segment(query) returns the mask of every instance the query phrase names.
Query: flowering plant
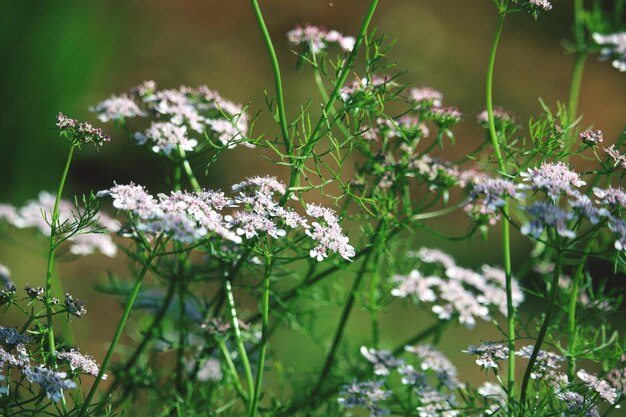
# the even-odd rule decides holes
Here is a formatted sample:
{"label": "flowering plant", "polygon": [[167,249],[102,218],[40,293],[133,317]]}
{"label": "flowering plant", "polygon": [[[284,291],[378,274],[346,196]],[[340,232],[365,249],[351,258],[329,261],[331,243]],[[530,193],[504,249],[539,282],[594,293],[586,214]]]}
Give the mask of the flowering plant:
{"label": "flowering plant", "polygon": [[[221,415],[228,416],[348,415],[361,412],[374,416],[605,416],[615,412],[626,397],[626,344],[611,320],[622,304],[621,291],[590,272],[592,261],[608,266],[607,281],[626,272],[626,192],[619,186],[626,166],[625,135],[606,139],[602,131],[588,127],[576,111],[585,61],[595,51],[619,71],[626,70],[625,27],[614,16],[624,12],[625,1],[615,0],[613,9],[575,0],[574,43],[569,46],[577,56],[569,100],[553,109],[542,102],[542,114],[525,124],[511,111],[493,104],[493,83],[497,48],[508,15],[525,12],[536,19],[553,8],[548,0],[494,0],[499,19],[487,67],[485,109],[475,118],[486,134],[475,149],[456,161],[446,160],[443,150],[455,142],[455,126],[472,120],[434,88],[407,86],[385,56],[392,44],[369,25],[380,1],[371,0],[355,37],[309,25],[297,27],[286,34],[301,69],[311,71],[322,102],[320,113],[303,104],[300,114],[287,116],[280,67],[258,0],[250,0],[274,74],[275,97],[267,101],[279,133],[256,135],[250,109],[226,99],[207,86],[160,89],[154,81],[146,81],[89,108],[100,122],[113,124],[127,138],[167,161],[167,192],[157,194],[136,183],[115,184],[71,201],[63,198],[66,179],[76,152],[87,146],[105,147],[110,138],[101,129],[59,113],[56,126],[68,145],[68,155],[56,194],[46,193],[20,207],[0,203],[1,226],[36,229],[49,242],[44,286],[17,289],[6,266],[0,264],[0,306],[24,316],[18,327],[0,325],[0,410],[7,416]],[[62,301],[52,295],[63,287],[54,267],[59,257],[87,256],[98,252],[109,257],[126,255],[131,265],[129,277],[112,277],[100,290],[121,300],[124,309],[103,359],[80,352],[72,339],[70,322],[87,314],[86,304],[68,292]],[[286,181],[266,175],[242,178],[225,191],[202,186],[221,154],[244,146],[283,167]],[[467,268],[439,249],[423,247],[411,233],[417,229],[461,244],[502,231],[502,264]],[[276,353],[276,331],[296,331],[320,342],[325,358],[309,372],[285,366]],[[457,327],[493,326],[495,338],[455,346],[465,362],[474,363],[484,372],[483,382],[471,384],[442,351],[447,329]],[[415,334],[398,345],[391,344],[380,313],[395,304],[423,311],[429,326],[416,325]],[[456,236],[443,235],[429,221],[463,211],[466,231]],[[314,324],[317,310],[338,300],[340,314],[329,337]],[[347,323],[358,309],[366,311],[368,327],[357,346],[346,339]],[[532,253],[512,253],[511,233],[523,235],[532,243]],[[520,309],[531,300],[542,299],[543,314],[527,318]],[[593,161],[593,170],[576,170],[577,159]],[[135,329],[136,340],[122,340],[122,335]]]}

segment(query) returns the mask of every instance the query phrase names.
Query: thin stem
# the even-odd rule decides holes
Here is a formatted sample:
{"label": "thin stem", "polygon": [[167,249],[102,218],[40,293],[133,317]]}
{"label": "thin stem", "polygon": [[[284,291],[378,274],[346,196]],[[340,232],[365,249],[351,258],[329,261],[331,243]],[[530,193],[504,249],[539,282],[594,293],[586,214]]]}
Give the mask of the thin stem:
{"label": "thin stem", "polygon": [[249,401],[247,395],[243,389],[235,366],[232,360],[231,354],[228,349],[223,340],[218,340],[218,345],[223,354],[228,366],[229,371],[232,375],[234,385],[236,390],[246,404]]}
{"label": "thin stem", "polygon": [[272,67],[274,78],[277,102],[279,121],[280,128],[286,153],[291,160],[292,154],[292,144],[289,135],[285,107],[281,75],[280,68],[274,47],[268,30],[266,25],[259,5],[257,0],[251,0],[251,4],[258,24],[262,34],[265,45]]}
{"label": "thin stem", "polygon": [[557,248],[556,260],[554,268],[549,297],[547,310],[529,361],[525,371],[521,388],[520,402],[521,410],[520,416],[523,417],[526,403],[528,386],[533,368],[547,332],[552,316],[558,291],[558,284],[561,272],[562,258],[563,255],[561,250]]}
{"label": "thin stem", "polygon": [[[366,274],[371,258],[376,250],[371,250],[366,256],[348,294],[335,334],[332,344],[325,361],[323,369],[312,392],[311,397],[315,397],[319,392],[329,373],[332,366],[349,318],[356,299],[356,295]],[[384,223],[382,220],[378,226],[374,234],[371,245],[377,249]]]}
{"label": "thin stem", "polygon": [[[333,90],[324,108],[324,111],[311,133],[308,137],[302,153],[302,160],[310,155],[317,142],[320,138],[319,134],[320,130],[324,125],[326,115],[333,107],[339,97],[341,88],[343,87],[352,68],[359,49],[367,33],[368,28],[378,4],[380,0],[371,0],[369,7],[363,20],[353,48],[344,66],[341,70],[338,76]],[[298,166],[292,165],[289,185],[280,202],[282,206],[286,203],[293,192],[293,188],[298,186],[300,182],[301,164],[303,162],[298,162]]]}
{"label": "thin stem", "polygon": [[75,146],[71,145],[69,150],[64,168],[58,188],[52,214],[48,257],[47,262],[46,287],[46,295],[45,300],[47,315],[48,336],[49,350],[51,354],[51,360],[54,361],[55,343],[54,339],[52,305],[52,279],[54,264],[55,253],[57,248],[56,240],[58,223],[60,215],[59,210],[60,202],[64,187],[69,171],[74,153]]}
{"label": "thin stem", "polygon": [[576,366],[576,362],[575,358],[571,353],[576,344],[576,309],[578,297],[578,292],[583,274],[585,264],[598,232],[596,231],[592,238],[586,244],[583,255],[579,261],[573,280],[572,290],[570,296],[568,312],[568,346],[570,353],[568,359],[568,374],[569,380],[573,380]]}
{"label": "thin stem", "polygon": [[186,175],[194,191],[201,191],[201,187],[195,176],[188,160],[185,152],[182,148],[178,147],[179,154],[182,160],[182,165]]}
{"label": "thin stem", "polygon": [[[507,381],[507,393],[509,404],[511,404],[514,398],[515,368],[515,308],[513,304],[512,291],[512,275],[511,260],[509,211],[510,203],[507,198],[502,209],[504,217],[502,224],[503,252],[503,260],[506,283],[507,311],[508,343],[509,353]],[[506,175],[506,167],[503,159],[497,132],[495,126],[495,121],[493,109],[493,79],[496,55],[497,49],[502,32],[506,15],[506,4],[504,10],[500,10],[499,19],[490,54],[487,72],[486,87],[486,104],[488,116],[488,121],[490,137],[501,175]]]}
{"label": "thin stem", "polygon": [[102,364],[99,372],[91,388],[80,412],[78,417],[84,417],[110,362],[131,312],[135,301],[139,292],[144,278],[154,257],[155,256],[151,253],[146,260],[140,272],[136,278],[122,315],[108,350]]}
{"label": "thin stem", "polygon": [[[130,372],[156,333],[156,329],[164,318],[173,300],[176,288],[176,280],[171,280],[163,303],[149,327],[140,343],[122,368],[126,372]],[[104,397],[109,397],[120,384],[122,379],[116,379],[109,387]]]}
{"label": "thin stem", "polygon": [[232,287],[230,279],[225,279],[224,289],[226,293],[226,299],[228,303],[229,310],[231,321],[231,325],[235,339],[235,341],[244,369],[249,395],[250,403],[248,404],[249,408],[249,412],[251,411],[252,401],[254,397],[254,381],[249,360],[241,335],[234,298]]}
{"label": "thin stem", "polygon": [[259,351],[258,366],[254,390],[254,396],[251,408],[250,416],[255,417],[257,412],[260,401],[266,352],[269,336],[269,299],[271,279],[270,278],[272,266],[271,255],[266,255],[265,271],[263,281],[262,310],[262,329],[261,346]]}

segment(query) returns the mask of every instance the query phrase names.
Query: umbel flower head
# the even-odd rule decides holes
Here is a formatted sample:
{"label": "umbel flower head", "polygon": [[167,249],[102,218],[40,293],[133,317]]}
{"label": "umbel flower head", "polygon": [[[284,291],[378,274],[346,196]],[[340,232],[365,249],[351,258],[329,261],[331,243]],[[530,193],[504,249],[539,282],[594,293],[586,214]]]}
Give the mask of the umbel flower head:
{"label": "umbel flower head", "polygon": [[311,25],[304,26],[298,26],[287,33],[289,44],[293,47],[301,47],[315,55],[325,51],[330,45],[337,45],[342,49],[347,52],[351,51],[354,47],[356,39],[350,36],[345,36],[339,32],[334,30],[329,31],[323,28]]}
{"label": "umbel flower head", "polygon": [[95,127],[88,122],[79,122],[75,119],[70,118],[61,113],[58,113],[56,126],[60,131],[61,136],[66,138],[72,145],[92,144],[99,146],[106,142],[110,141],[110,137],[104,133],[101,129]]}

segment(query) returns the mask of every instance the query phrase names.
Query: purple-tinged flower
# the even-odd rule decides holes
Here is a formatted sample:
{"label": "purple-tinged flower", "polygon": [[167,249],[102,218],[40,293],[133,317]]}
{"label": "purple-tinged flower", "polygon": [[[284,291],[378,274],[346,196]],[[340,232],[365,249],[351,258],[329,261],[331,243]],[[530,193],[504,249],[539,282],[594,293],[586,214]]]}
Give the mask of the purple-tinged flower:
{"label": "purple-tinged flower", "polygon": [[371,94],[375,96],[385,92],[388,87],[394,85],[390,77],[373,75],[371,78],[362,78],[345,85],[340,91],[340,96],[344,103],[349,103],[355,100],[356,98],[365,94]]}
{"label": "purple-tinged flower", "polygon": [[374,375],[385,376],[389,375],[391,370],[397,368],[403,364],[403,360],[395,358],[389,350],[378,350],[361,346],[360,351],[361,355],[374,366]]}
{"label": "purple-tinged flower", "polygon": [[139,107],[133,99],[126,95],[121,95],[119,96],[112,96],[108,99],[103,101],[96,105],[89,108],[90,111],[98,114],[98,119],[102,122],[107,122],[113,120],[121,120],[127,118],[132,118],[138,116],[144,116],[146,115]]}
{"label": "purple-tinged flower", "polygon": [[614,233],[618,235],[616,240],[614,243],[615,250],[622,251],[626,250],[626,221],[610,216],[608,224],[610,230]]}
{"label": "purple-tinged flower", "polygon": [[621,154],[616,148],[614,144],[609,147],[603,149],[604,151],[607,155],[613,162],[613,166],[615,167],[619,166],[624,169],[626,169],[626,155]]}
{"label": "purple-tinged flower", "polygon": [[437,263],[441,265],[445,268],[451,268],[457,265],[456,264],[455,260],[449,255],[442,251],[438,249],[425,248],[421,248],[418,253],[418,256],[422,262],[427,263]]}
{"label": "purple-tinged flower", "polygon": [[502,344],[489,342],[484,342],[477,347],[475,346],[471,346],[466,350],[462,352],[477,355],[476,364],[486,369],[498,367],[498,361],[507,359],[509,354],[509,348]]}
{"label": "purple-tinged flower", "polygon": [[408,364],[404,364],[398,367],[398,372],[401,376],[401,383],[404,385],[409,385],[418,388],[418,389],[424,387],[426,383],[426,376],[423,372],[418,372],[412,365]]}
{"label": "purple-tinged flower", "polygon": [[349,244],[349,238],[344,235],[335,212],[331,209],[314,204],[308,204],[306,211],[308,215],[315,218],[324,221],[321,223],[317,222],[313,222],[311,228],[306,230],[306,234],[318,243],[317,246],[310,251],[310,256],[320,261],[327,257],[329,251],[338,253],[342,257],[347,260],[355,256],[355,252],[354,247]]}
{"label": "purple-tinged flower", "polygon": [[454,409],[451,403],[451,398],[447,398],[435,389],[430,388],[423,390],[420,394],[420,405],[416,408],[420,417],[455,417],[460,415],[460,412]]}
{"label": "purple-tinged flower", "polygon": [[443,97],[442,93],[429,87],[417,87],[415,88],[411,88],[408,93],[408,97],[411,102],[417,110],[428,109],[434,107],[439,107],[442,105]]}
{"label": "purple-tinged flower", "polygon": [[579,136],[582,141],[587,144],[593,146],[597,145],[603,142],[603,134],[601,130],[594,131],[590,129],[583,131]]}
{"label": "purple-tinged flower", "polygon": [[76,388],[77,384],[70,379],[67,379],[67,374],[64,372],[57,372],[46,368],[42,366],[41,367],[26,369],[24,373],[30,382],[39,384],[46,393],[47,397],[54,402],[60,401],[63,397],[63,391]]}
{"label": "purple-tinged flower", "polygon": [[228,227],[234,227],[238,236],[245,236],[246,239],[251,239],[262,233],[265,233],[274,238],[278,238],[286,235],[286,231],[277,227],[270,219],[261,214],[243,211],[242,212],[238,212],[233,216],[228,215],[224,217],[228,224]]}
{"label": "purple-tinged flower", "polygon": [[354,48],[355,40],[352,36],[345,36],[334,30],[328,31],[320,27],[309,25],[302,26],[298,26],[287,33],[289,44],[293,47],[302,47],[308,50],[315,55],[325,50],[331,45],[335,44],[348,53]]}
{"label": "purple-tinged flower", "polygon": [[155,153],[162,152],[166,155],[170,155],[173,151],[180,147],[184,151],[193,151],[198,144],[197,140],[189,138],[187,134],[187,127],[183,125],[179,126],[169,122],[153,122],[149,128],[144,133],[138,132],[135,133],[135,139],[138,144],[142,145],[148,142],[152,144],[152,149]]}
{"label": "purple-tinged flower", "polygon": [[391,295],[395,297],[404,298],[410,296],[414,296],[423,302],[432,302],[436,301],[437,297],[434,290],[441,281],[441,278],[434,276],[425,277],[417,270],[412,270],[407,276],[397,275],[393,278],[396,285],[391,291]]}
{"label": "purple-tinged flower", "polygon": [[427,113],[426,117],[430,118],[436,126],[440,129],[448,129],[460,122],[462,118],[462,114],[459,109],[451,106],[440,106],[438,107],[432,107]]}
{"label": "purple-tinged flower", "polygon": [[616,388],[612,387],[608,382],[588,372],[582,369],[577,372],[578,379],[579,377],[588,388],[596,392],[599,396],[610,404],[614,404],[616,401],[618,396]]}
{"label": "purple-tinged flower", "polygon": [[543,232],[546,227],[554,227],[558,235],[570,239],[575,237],[575,233],[567,228],[567,222],[574,217],[574,213],[562,210],[557,206],[553,204],[542,202],[536,202],[525,210],[532,219],[527,222],[520,228],[523,235],[530,236],[536,239],[540,238]]}
{"label": "purple-tinged flower", "polygon": [[[531,375],[531,379],[541,379],[554,373],[560,367],[559,363],[564,361],[563,357],[552,352],[541,350],[538,353]],[[533,344],[525,346],[515,353],[517,356],[530,359],[534,348]]]}
{"label": "purple-tinged flower", "polygon": [[[516,122],[516,116],[510,111],[502,107],[496,107],[493,109],[494,123],[497,130],[505,129],[515,124]],[[485,128],[488,128],[488,110],[484,110],[477,116],[477,120],[480,125]]]}
{"label": "purple-tinged flower", "polygon": [[588,196],[581,193],[575,192],[572,197],[569,201],[570,206],[575,209],[583,216],[589,219],[592,224],[597,224],[602,216],[605,216],[609,214],[607,210],[603,208],[598,208],[594,205],[592,201]]}
{"label": "purple-tinged flower", "polygon": [[519,174],[529,185],[520,188],[529,188],[535,191],[542,190],[555,202],[562,193],[569,195],[573,195],[576,188],[580,187],[586,184],[575,171],[570,170],[568,166],[561,162],[551,163],[543,162],[539,168],[530,168],[526,171]]}
{"label": "purple-tinged flower", "polygon": [[338,399],[338,403],[345,408],[366,408],[370,413],[370,417],[380,417],[389,415],[391,413],[388,409],[381,407],[380,403],[387,400],[393,393],[382,388],[383,382],[367,381],[369,382],[354,383],[343,386]]}
{"label": "purple-tinged flower", "polygon": [[104,133],[101,129],[95,127],[89,122],[79,122],[66,116],[58,112],[56,125],[61,132],[61,136],[66,138],[71,143],[74,145],[80,145],[90,143],[99,146],[106,142],[110,141],[110,137]]}
{"label": "purple-tinged flower", "polygon": [[504,179],[497,178],[479,177],[473,183],[469,196],[472,201],[472,205],[479,205],[484,208],[483,212],[490,213],[495,213],[497,209],[505,204],[507,198],[522,198],[523,194],[519,192],[515,184],[511,181]]}
{"label": "purple-tinged flower", "polygon": [[10,346],[14,346],[21,345],[27,343],[31,340],[30,337],[21,334],[16,328],[0,326],[0,343]]}
{"label": "purple-tinged flower", "polygon": [[418,117],[409,115],[405,115],[397,119],[381,118],[377,118],[375,125],[369,128],[363,132],[362,136],[365,140],[372,141],[379,141],[385,139],[396,139],[401,140],[406,139],[411,140],[417,138],[423,138],[429,136],[429,131],[426,125],[420,122]]}
{"label": "purple-tinged flower", "polygon": [[130,88],[129,91],[131,94],[139,96],[141,98],[155,93],[157,89],[157,85],[155,81],[151,80],[145,80],[140,84]]}
{"label": "purple-tinged flower", "polygon": [[110,196],[113,200],[113,205],[116,209],[133,212],[142,218],[149,218],[155,216],[159,211],[157,200],[148,193],[143,186],[137,185],[131,183],[127,185],[116,185],[110,189],[99,191],[96,197]]}
{"label": "purple-tinged flower", "polygon": [[248,178],[245,181],[232,185],[232,190],[238,192],[245,192],[251,194],[257,192],[269,195],[284,194],[286,191],[286,186],[275,177],[267,176],[261,177],[257,176]]}
{"label": "purple-tinged flower", "polygon": [[606,377],[607,381],[616,389],[617,393],[621,396],[626,396],[626,355],[623,355],[620,362],[618,366],[609,371]]}
{"label": "purple-tinged flower", "polygon": [[[76,350],[69,350],[71,351],[58,352],[57,357],[59,360],[67,362],[72,370],[73,371],[79,371],[88,375],[97,376],[100,370],[100,367],[95,360],[91,356],[83,354]],[[107,379],[107,375],[104,373],[102,379]]]}
{"label": "purple-tinged flower", "polygon": [[445,355],[431,345],[419,345],[415,346],[406,346],[405,351],[414,354],[420,361],[420,368],[424,371],[433,371],[441,382],[449,388],[454,390],[462,386],[461,382],[459,381],[456,367],[452,363]]}
{"label": "purple-tinged flower", "polygon": [[605,189],[595,187],[593,190],[594,194],[597,198],[597,202],[602,205],[610,209],[616,209],[621,210],[626,209],[626,194],[621,188],[617,188],[609,187]]}
{"label": "purple-tinged flower", "polygon": [[569,414],[567,415],[586,417],[601,417],[597,406],[593,406],[590,400],[585,398],[583,395],[572,391],[563,391],[556,394],[556,398],[566,403],[567,410]]}
{"label": "purple-tinged flower", "polygon": [[619,33],[607,34],[594,33],[593,36],[594,41],[599,45],[603,46],[600,53],[601,55],[601,59],[605,60],[612,59],[612,66],[622,72],[626,72],[626,32],[617,32]]}

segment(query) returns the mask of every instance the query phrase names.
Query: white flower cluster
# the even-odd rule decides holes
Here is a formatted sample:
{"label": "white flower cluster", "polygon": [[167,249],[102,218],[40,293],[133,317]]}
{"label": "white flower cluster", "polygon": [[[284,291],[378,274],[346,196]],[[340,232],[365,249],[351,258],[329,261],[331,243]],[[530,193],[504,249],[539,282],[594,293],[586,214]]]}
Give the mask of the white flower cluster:
{"label": "white flower cluster", "polygon": [[351,51],[354,47],[355,43],[355,38],[350,36],[346,36],[335,30],[328,31],[319,27],[311,25],[306,25],[297,27],[287,33],[287,38],[291,47],[302,47],[308,50],[315,55],[326,50],[331,45],[336,44],[342,49],[347,52]]}
{"label": "white flower cluster", "polygon": [[[419,258],[425,263],[435,263],[443,267],[445,278],[435,275],[423,276],[420,271],[414,270],[408,275],[399,275],[394,278],[396,285],[391,294],[396,297],[402,298],[412,296],[421,302],[434,304],[432,311],[442,320],[449,320],[458,317],[459,322],[470,328],[476,324],[476,319],[491,320],[491,310],[494,308],[505,314],[506,308],[505,276],[503,271],[497,268],[485,265],[480,273],[458,266],[451,257],[441,251],[434,249],[422,248],[418,253]],[[524,296],[516,280],[513,280],[513,302],[516,307],[523,301]]]}
{"label": "white flower cluster", "polygon": [[134,132],[133,136],[139,145],[149,144],[154,152],[168,155],[178,148],[188,152],[195,150],[199,144],[198,139],[189,137],[192,132],[201,135],[206,133],[210,139],[214,139],[223,146],[233,147],[240,143],[248,144],[245,140],[248,129],[248,116],[243,107],[222,97],[216,92],[205,86],[194,88],[182,86],[177,89],[157,90],[156,85],[153,81],[146,81],[140,85],[131,89],[130,93],[112,97],[90,108],[102,122],[119,121],[135,117],[148,117],[153,121],[145,132]]}
{"label": "white flower cluster", "polygon": [[[33,359],[26,346],[31,340],[28,336],[20,334],[17,329],[0,326],[0,370],[7,364],[10,370],[17,369],[31,384],[36,383],[41,387],[51,401],[57,402],[63,399],[63,391],[76,388],[77,384],[69,378],[66,372],[48,368],[42,365],[35,365],[31,363]],[[60,361],[69,363],[71,371],[96,376],[99,371],[99,366],[89,355],[83,355],[76,351],[58,352],[57,357]],[[8,389],[8,387],[0,387],[0,394]]]}
{"label": "white flower cluster", "polygon": [[[110,196],[116,209],[131,212],[135,228],[140,232],[152,235],[163,233],[182,243],[192,244],[216,236],[238,244],[244,239],[252,239],[265,233],[275,239],[286,235],[285,226],[292,229],[301,228],[316,242],[316,246],[310,251],[310,256],[320,261],[327,257],[331,252],[336,253],[348,260],[355,255],[354,249],[349,243],[348,237],[344,235],[335,212],[331,209],[312,204],[307,206],[307,214],[318,220],[309,225],[307,219],[292,209],[281,206],[277,200],[286,190],[286,186],[273,177],[254,177],[232,186],[232,190],[239,193],[232,198],[227,198],[223,192],[209,190],[197,192],[173,192],[169,195],[161,194],[156,198],[149,194],[143,187],[132,183],[127,185],[116,185],[110,189],[101,191],[97,194],[99,197]],[[233,207],[240,208],[231,214],[222,215],[222,210]]]}
{"label": "white flower cluster", "polygon": [[[0,204],[0,220],[8,223],[17,228],[34,228],[47,237],[51,234],[50,224],[55,203],[55,196],[47,192],[41,192],[37,200],[30,200],[20,209],[7,204]],[[103,213],[99,213],[95,227],[102,230],[92,233],[82,232],[69,236],[68,240],[71,244],[69,248],[70,252],[75,255],[89,255],[97,251],[109,257],[114,257],[117,252],[117,248],[108,232],[117,232],[120,228],[120,224]],[[59,206],[59,225],[74,223],[80,216],[81,210],[69,201],[61,200]]]}

